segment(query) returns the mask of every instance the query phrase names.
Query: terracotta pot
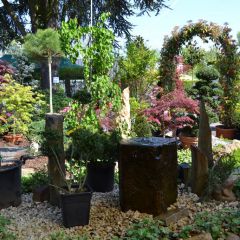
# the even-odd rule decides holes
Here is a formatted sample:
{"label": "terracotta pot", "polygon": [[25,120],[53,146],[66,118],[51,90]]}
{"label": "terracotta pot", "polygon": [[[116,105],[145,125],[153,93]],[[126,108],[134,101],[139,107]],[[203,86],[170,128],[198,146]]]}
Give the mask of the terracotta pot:
{"label": "terracotta pot", "polygon": [[23,137],[22,134],[8,134],[4,136],[3,135],[3,139],[7,142],[16,144],[15,143],[23,142],[21,141],[23,141]]}
{"label": "terracotta pot", "polygon": [[198,138],[196,137],[192,137],[184,136],[180,135],[179,138],[179,139],[181,142],[182,147],[185,149],[190,148],[191,145],[197,145],[198,141]]}
{"label": "terracotta pot", "polygon": [[237,130],[233,128],[227,128],[222,125],[218,125],[220,126],[216,126],[216,137],[220,138],[233,139],[234,139],[236,134]]}

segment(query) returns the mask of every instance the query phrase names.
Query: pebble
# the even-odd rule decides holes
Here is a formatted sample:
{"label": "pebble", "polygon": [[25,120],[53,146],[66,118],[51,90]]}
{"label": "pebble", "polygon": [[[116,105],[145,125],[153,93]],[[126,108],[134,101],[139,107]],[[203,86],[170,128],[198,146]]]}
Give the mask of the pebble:
{"label": "pebble", "polygon": [[[80,226],[67,229],[63,227],[62,222],[61,210],[59,208],[51,206],[48,202],[38,203],[32,202],[32,194],[26,194],[22,196],[22,204],[17,207],[8,207],[10,208],[0,210],[0,214],[10,219],[12,223],[7,227],[15,233],[18,240],[50,240],[50,234],[61,231],[65,232],[67,236],[80,236],[87,235],[89,240],[90,239],[112,240],[114,236],[120,237],[124,235],[126,230],[134,221],[146,218],[152,218],[151,215],[146,214],[135,211],[121,212],[119,205],[119,194],[117,186],[112,192],[106,193],[94,193],[92,199],[91,203],[90,222],[88,226]],[[170,207],[170,209],[179,208],[183,207],[189,209],[189,216],[182,219],[175,224],[171,226],[172,230],[178,231],[185,225],[192,223],[193,220],[196,213],[203,211],[214,211],[228,207],[229,208],[240,208],[240,202],[218,202],[216,201],[200,202],[198,196],[188,191],[184,191],[180,190],[178,197],[177,202]]]}

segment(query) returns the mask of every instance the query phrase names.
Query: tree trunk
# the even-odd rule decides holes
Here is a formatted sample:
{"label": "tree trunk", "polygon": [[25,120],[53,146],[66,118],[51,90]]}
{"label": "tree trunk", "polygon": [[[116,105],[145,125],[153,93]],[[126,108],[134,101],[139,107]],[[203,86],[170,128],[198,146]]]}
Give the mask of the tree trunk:
{"label": "tree trunk", "polygon": [[51,186],[50,187],[50,203],[53,205],[58,205],[59,207],[59,196],[57,188],[62,187],[64,186],[65,182],[65,158],[63,140],[63,116],[60,114],[55,114],[57,113],[53,114],[46,114],[46,123],[45,128],[46,140],[46,144],[48,151],[48,173],[50,181]]}
{"label": "tree trunk", "polygon": [[40,88],[43,90],[49,89],[49,82],[48,75],[49,77],[48,65],[47,60],[41,63],[41,75],[40,84]]}
{"label": "tree trunk", "polygon": [[[41,62],[41,72],[40,70],[41,75],[40,84],[40,88],[43,90],[49,89],[50,85],[49,84],[49,76],[48,65],[47,58],[46,60]],[[53,58],[52,61],[52,70],[53,76],[58,76],[60,61],[60,59],[58,58]]]}
{"label": "tree trunk", "polygon": [[65,90],[67,97],[72,97],[71,88],[71,80],[70,79],[66,79],[64,80],[65,86]]}

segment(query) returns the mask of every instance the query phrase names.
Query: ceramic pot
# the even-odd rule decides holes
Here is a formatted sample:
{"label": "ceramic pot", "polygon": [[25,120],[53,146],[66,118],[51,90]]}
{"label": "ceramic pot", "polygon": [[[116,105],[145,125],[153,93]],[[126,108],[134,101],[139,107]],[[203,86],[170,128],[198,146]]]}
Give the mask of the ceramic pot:
{"label": "ceramic pot", "polygon": [[19,143],[23,141],[23,135],[21,134],[8,134],[4,136],[3,135],[3,139],[7,142],[12,143],[14,144]]}
{"label": "ceramic pot", "polygon": [[197,145],[198,141],[198,138],[196,137],[192,137],[180,135],[179,138],[179,139],[181,142],[182,147],[185,149],[187,149],[191,147],[191,145]]}
{"label": "ceramic pot", "polygon": [[216,126],[216,137],[221,138],[232,139],[230,140],[234,139],[236,134],[237,130],[233,128],[227,128],[222,125],[218,125],[220,126]]}

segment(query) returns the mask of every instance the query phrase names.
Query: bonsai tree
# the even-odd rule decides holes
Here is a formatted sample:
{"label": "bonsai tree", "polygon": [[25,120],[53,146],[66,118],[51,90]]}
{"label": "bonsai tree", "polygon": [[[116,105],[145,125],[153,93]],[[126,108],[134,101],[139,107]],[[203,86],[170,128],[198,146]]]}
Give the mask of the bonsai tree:
{"label": "bonsai tree", "polygon": [[45,59],[47,58],[48,63],[49,75],[50,97],[50,113],[54,112],[53,111],[52,100],[52,75],[51,71],[52,59],[54,57],[59,57],[63,55],[63,53],[61,49],[60,41],[58,32],[53,29],[49,28],[44,30],[39,29],[36,33],[37,34],[27,34],[25,38],[24,46],[24,50],[27,55],[31,58],[37,60],[41,59]]}
{"label": "bonsai tree", "polygon": [[212,66],[204,65],[200,65],[197,70],[196,73],[196,77],[200,80],[196,82],[191,91],[191,93],[195,99],[202,100],[208,105],[214,109],[218,106],[219,102],[219,98],[222,94],[221,87],[218,81],[218,79],[220,75],[218,71]]}

